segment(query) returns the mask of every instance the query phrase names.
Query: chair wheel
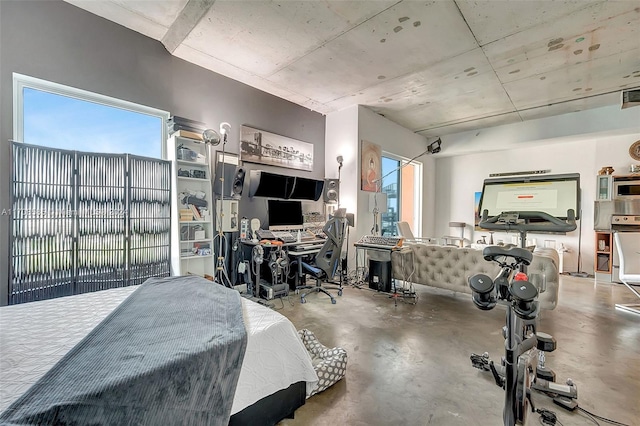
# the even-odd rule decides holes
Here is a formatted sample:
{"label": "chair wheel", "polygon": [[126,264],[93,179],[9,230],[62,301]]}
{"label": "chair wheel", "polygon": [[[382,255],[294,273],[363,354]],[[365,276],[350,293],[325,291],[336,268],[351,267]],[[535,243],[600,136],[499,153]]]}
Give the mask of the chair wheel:
{"label": "chair wheel", "polygon": [[333,298],[332,297],[331,302],[332,304],[336,304],[336,300]]}
{"label": "chair wheel", "polygon": [[302,304],[306,303],[306,299],[303,297],[301,297],[301,302]]}
{"label": "chair wheel", "polygon": [[338,296],[342,296],[343,293],[342,290],[339,290],[338,292]]}

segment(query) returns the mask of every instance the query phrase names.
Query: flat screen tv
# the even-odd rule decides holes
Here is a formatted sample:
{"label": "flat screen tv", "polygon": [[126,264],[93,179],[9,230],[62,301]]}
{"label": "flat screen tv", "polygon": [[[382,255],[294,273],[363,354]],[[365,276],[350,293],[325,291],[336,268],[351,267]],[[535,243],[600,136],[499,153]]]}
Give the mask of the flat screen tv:
{"label": "flat screen tv", "polygon": [[504,212],[533,211],[541,211],[561,219],[566,219],[568,209],[574,209],[576,218],[579,219],[580,209],[580,174],[575,174],[568,174],[541,176],[537,175],[533,176],[496,178],[485,180],[480,201],[480,216],[484,210],[488,210],[488,217],[497,216]]}

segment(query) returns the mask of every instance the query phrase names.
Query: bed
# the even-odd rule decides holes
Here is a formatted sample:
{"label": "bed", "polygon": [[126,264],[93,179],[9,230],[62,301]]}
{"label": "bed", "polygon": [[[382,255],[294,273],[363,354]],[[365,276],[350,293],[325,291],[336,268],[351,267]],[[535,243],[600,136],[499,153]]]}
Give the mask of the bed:
{"label": "bed", "polygon": [[[17,399],[28,390],[82,341],[86,341],[87,335],[141,286],[132,286],[0,308],[0,412],[4,411]],[[282,315],[252,301],[241,298],[242,318],[246,332],[246,346],[232,402],[230,424],[274,424],[283,418],[290,417],[316,386],[318,379],[310,357],[291,322]]]}

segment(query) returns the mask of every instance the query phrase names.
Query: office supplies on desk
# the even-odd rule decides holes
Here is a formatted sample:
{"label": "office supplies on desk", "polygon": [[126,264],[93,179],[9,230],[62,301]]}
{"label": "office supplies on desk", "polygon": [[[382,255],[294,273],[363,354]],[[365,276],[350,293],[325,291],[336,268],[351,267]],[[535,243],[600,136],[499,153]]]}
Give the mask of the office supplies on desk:
{"label": "office supplies on desk", "polygon": [[274,239],[264,239],[259,241],[259,244],[265,246],[277,246],[279,247],[283,245],[284,243],[281,241]]}

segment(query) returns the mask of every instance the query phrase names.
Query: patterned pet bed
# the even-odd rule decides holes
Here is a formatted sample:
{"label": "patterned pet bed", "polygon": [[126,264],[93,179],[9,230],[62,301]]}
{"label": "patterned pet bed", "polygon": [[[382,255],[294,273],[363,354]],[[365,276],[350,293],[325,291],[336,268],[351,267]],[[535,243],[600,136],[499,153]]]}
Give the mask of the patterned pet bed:
{"label": "patterned pet bed", "polygon": [[347,358],[347,354],[346,350],[340,347],[328,348],[319,342],[314,333],[306,329],[301,329],[298,333],[306,348],[312,358],[312,363],[319,379],[316,388],[307,396],[310,397],[325,390],[343,378],[346,374]]}

